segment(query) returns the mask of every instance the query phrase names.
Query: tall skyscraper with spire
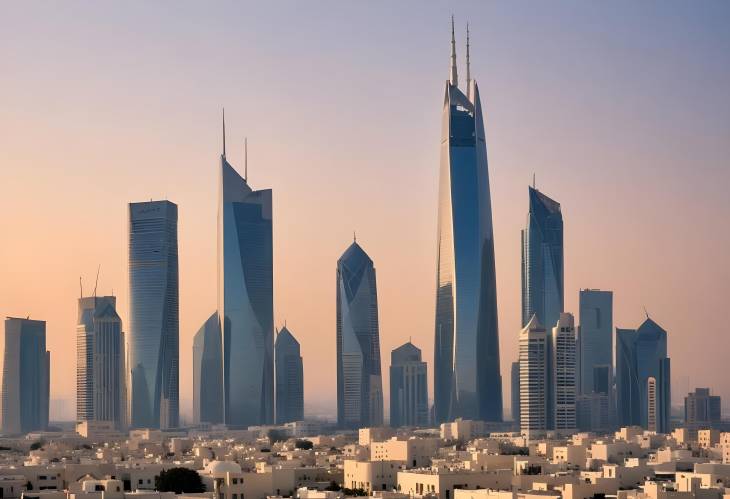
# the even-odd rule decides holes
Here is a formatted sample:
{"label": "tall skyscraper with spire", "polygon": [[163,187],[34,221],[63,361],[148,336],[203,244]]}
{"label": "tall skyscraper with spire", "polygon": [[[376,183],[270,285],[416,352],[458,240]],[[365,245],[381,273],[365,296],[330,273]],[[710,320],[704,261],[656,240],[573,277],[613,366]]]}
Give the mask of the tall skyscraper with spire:
{"label": "tall skyscraper with spire", "polygon": [[230,427],[244,428],[251,425],[272,424],[274,419],[273,305],[272,190],[252,190],[247,181],[247,157],[244,163],[244,177],[240,176],[225,157],[225,117],[223,123],[223,151],[221,158],[219,185],[218,227],[218,316],[220,323],[222,351],[223,406],[224,422]]}
{"label": "tall skyscraper with spire", "polygon": [[452,17],[451,58],[450,78],[446,83],[442,115],[438,228],[437,295],[435,321],[434,387],[436,424],[460,417],[488,421],[502,421],[502,387],[500,369],[494,248],[490,188],[484,127],[478,85],[471,77],[469,62],[469,43],[467,35],[467,78],[465,91],[459,89],[453,21]]}
{"label": "tall skyscraper with spire", "polygon": [[338,426],[345,428],[354,428],[383,425],[383,404],[376,277],[373,262],[355,240],[337,261],[336,315],[337,341],[337,378]]}
{"label": "tall skyscraper with spire", "polygon": [[129,203],[129,274],[130,296],[129,363],[131,380],[129,393],[130,399],[130,426],[137,428],[176,428],[179,422],[179,276],[178,272],[177,205],[167,200]]}
{"label": "tall skyscraper with spire", "polygon": [[529,208],[526,227],[522,232],[522,318],[523,328],[535,314],[541,323],[551,326],[557,323],[564,305],[563,252],[563,221],[559,203],[539,191],[534,186],[528,188],[529,200]]}

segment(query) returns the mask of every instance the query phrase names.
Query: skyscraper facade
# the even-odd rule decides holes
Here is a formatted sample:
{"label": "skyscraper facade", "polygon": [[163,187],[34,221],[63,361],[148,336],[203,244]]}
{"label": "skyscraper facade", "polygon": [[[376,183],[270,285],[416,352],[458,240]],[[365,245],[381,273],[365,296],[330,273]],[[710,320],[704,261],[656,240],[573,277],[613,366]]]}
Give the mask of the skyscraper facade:
{"label": "skyscraper facade", "polygon": [[379,336],[378,310],[375,268],[371,259],[357,242],[353,242],[343,254],[337,262],[336,294],[337,379],[338,425],[344,428],[353,428],[383,425],[383,404]]}
{"label": "skyscraper facade", "polygon": [[483,119],[478,84],[471,78],[469,63],[469,44],[467,35],[467,67],[466,87],[463,92],[458,85],[455,44],[452,20],[451,61],[450,79],[446,82],[442,114],[438,227],[437,239],[438,245],[434,362],[435,424],[459,418],[492,421],[502,421],[502,389],[500,369],[494,247],[489,177]]}
{"label": "skyscraper facade", "polygon": [[8,317],[5,321],[5,334],[2,387],[2,433],[8,435],[20,435],[35,431],[42,431],[47,428],[49,414],[50,354],[46,349],[46,325],[44,321]]}
{"label": "skyscraper facade", "polygon": [[579,337],[579,393],[588,395],[594,391],[594,369],[598,366],[613,366],[613,292],[591,289],[582,289],[579,295],[580,324]]}
{"label": "skyscraper facade", "polygon": [[304,420],[304,404],[303,361],[301,355],[299,343],[285,325],[277,334],[275,345],[276,402],[276,420],[278,424]]}
{"label": "skyscraper facade", "polygon": [[670,379],[671,375],[670,360],[667,355],[667,334],[660,326],[648,317],[637,330],[617,329],[617,345],[616,370],[618,424],[622,426],[637,425],[647,428],[651,427],[657,432],[668,433],[671,402]]}
{"label": "skyscraper facade", "polygon": [[546,330],[540,323],[535,314],[527,324],[520,332],[519,338],[520,392],[520,430],[522,434],[529,436],[538,436],[548,430],[548,408],[547,393],[548,377],[547,348],[548,336]]}
{"label": "skyscraper facade", "polygon": [[226,159],[224,130],[224,144],[220,171],[218,215],[218,310],[222,339],[224,421],[230,427],[244,428],[253,425],[274,423],[273,286],[272,193],[270,189],[253,191],[245,177],[241,177]]}
{"label": "skyscraper facade", "polygon": [[553,386],[554,402],[551,408],[553,412],[554,429],[560,432],[572,432],[577,428],[576,411],[576,331],[573,314],[562,312],[556,326],[552,328],[551,340],[552,344],[552,374],[551,379]]}
{"label": "skyscraper facade", "polygon": [[684,426],[692,429],[709,428],[716,427],[721,421],[721,397],[716,395],[710,395],[710,388],[696,388],[694,392],[690,392],[685,398],[684,405]]}
{"label": "skyscraper facade", "polygon": [[223,422],[223,395],[222,372],[222,351],[218,315],[215,311],[205,322],[194,336],[193,343],[193,419],[196,424],[217,424]]}
{"label": "skyscraper facade", "polygon": [[131,381],[129,387],[131,426],[139,428],[176,428],[179,422],[179,285],[178,270],[177,205],[168,200],[129,203],[129,262],[130,310],[128,366]]}
{"label": "skyscraper facade", "polygon": [[529,207],[526,227],[522,232],[522,322],[524,327],[534,314],[542,324],[552,325],[557,323],[564,304],[563,239],[563,223],[560,204],[550,198],[533,187],[528,187]]}
{"label": "skyscraper facade", "polygon": [[127,406],[125,397],[126,369],[125,343],[121,320],[116,310],[116,297],[112,296],[81,297],[78,301],[78,317],[76,333],[77,347],[77,421],[100,421],[111,422],[119,430],[123,430],[126,425]]}
{"label": "skyscraper facade", "polygon": [[427,364],[422,361],[421,350],[409,341],[391,352],[390,379],[390,425],[395,428],[403,426],[409,426],[424,427],[428,425],[428,405]]}

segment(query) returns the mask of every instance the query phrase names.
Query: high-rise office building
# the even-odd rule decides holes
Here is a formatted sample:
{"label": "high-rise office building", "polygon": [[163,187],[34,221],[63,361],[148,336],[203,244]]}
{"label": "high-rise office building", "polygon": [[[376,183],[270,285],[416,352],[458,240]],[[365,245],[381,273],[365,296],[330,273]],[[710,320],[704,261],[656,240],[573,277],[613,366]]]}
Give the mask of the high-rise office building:
{"label": "high-rise office building", "polygon": [[372,260],[355,240],[337,261],[336,315],[337,341],[337,376],[338,426],[345,428],[353,428],[383,425],[383,407],[377,295],[375,270]]}
{"label": "high-rise office building", "polygon": [[179,283],[178,270],[177,205],[168,200],[129,203],[129,256],[130,316],[128,346],[128,368],[131,380],[129,388],[130,406],[130,426],[138,428],[176,428],[179,422]]}
{"label": "high-rise office building", "polygon": [[660,433],[668,433],[671,402],[670,379],[670,360],[667,356],[667,333],[657,324],[648,317],[637,330],[616,329],[617,344],[616,373],[618,421],[619,426],[638,425],[648,429],[650,427]]}
{"label": "high-rise office building", "polygon": [[556,326],[552,328],[551,343],[552,360],[551,364],[553,372],[551,378],[553,386],[554,401],[553,406],[549,409],[553,411],[554,429],[563,432],[575,431],[577,426],[576,415],[576,331],[573,314],[562,312]]}
{"label": "high-rise office building", "polygon": [[[579,393],[586,395],[593,393],[594,389],[593,373],[596,366],[613,366],[613,292],[591,289],[580,290],[579,299],[580,320],[578,360],[579,364]],[[607,381],[612,385],[612,380]]]}
{"label": "high-rise office building", "polygon": [[563,310],[564,300],[563,243],[563,220],[559,203],[553,200],[533,187],[528,187],[529,207],[526,227],[522,232],[522,322],[524,327],[534,314],[542,324],[556,324]]}
{"label": "high-rise office building", "polygon": [[511,363],[511,404],[512,418],[518,428],[520,427],[520,365],[519,361]]}
{"label": "high-rise office building", "polygon": [[459,88],[453,22],[452,18],[451,59],[450,79],[446,82],[443,106],[440,157],[437,282],[435,325],[434,368],[435,424],[459,418],[501,422],[503,416],[498,331],[494,246],[489,176],[483,118],[478,86],[470,76],[468,34],[467,45],[466,84],[463,91]]}
{"label": "high-rise office building", "polygon": [[196,424],[217,424],[223,422],[223,395],[222,372],[222,349],[218,315],[215,311],[205,322],[194,336],[193,343],[193,419]]}
{"label": "high-rise office building", "polygon": [[76,332],[77,352],[76,378],[77,382],[77,421],[101,421],[113,423],[118,430],[125,430],[127,410],[125,395],[126,373],[125,341],[121,320],[116,310],[116,296],[94,296],[78,298],[78,316]]}
{"label": "high-rise office building", "polygon": [[696,388],[694,392],[690,392],[685,398],[684,405],[684,426],[693,429],[714,428],[721,422],[721,397],[716,395],[710,395],[710,388]]}
{"label": "high-rise office building", "polygon": [[278,333],[275,342],[276,403],[276,420],[277,424],[299,421],[304,420],[304,397],[303,364],[299,343],[285,325]]}
{"label": "high-rise office building", "polygon": [[403,426],[409,426],[424,427],[428,425],[428,405],[427,364],[422,361],[421,350],[409,341],[391,352],[390,379],[390,425],[395,428]]}
{"label": "high-rise office building", "polygon": [[2,433],[6,435],[20,435],[35,431],[42,431],[47,428],[49,414],[50,354],[46,349],[46,321],[7,317],[5,321],[5,334],[2,391]]}
{"label": "high-rise office building", "polygon": [[247,182],[247,165],[244,165],[244,178],[227,161],[225,147],[225,120],[219,184],[218,227],[218,314],[222,332],[224,422],[230,427],[244,428],[253,425],[272,424],[274,420],[273,241],[272,236],[272,193],[271,189],[253,190]]}
{"label": "high-rise office building", "polygon": [[[528,187],[529,207],[526,228],[521,232],[522,250],[522,319],[523,327],[534,316],[547,327],[547,388],[546,397],[548,408],[553,408],[555,404],[554,381],[552,377],[555,371],[552,365],[553,357],[552,325],[557,323],[563,310],[564,297],[563,270],[563,222],[559,204],[533,187]],[[547,427],[552,429],[555,425],[553,410],[547,410]]]}
{"label": "high-rise office building", "polygon": [[528,436],[538,436],[548,430],[548,402],[547,398],[548,370],[547,358],[548,354],[548,336],[546,330],[540,323],[535,314],[520,332],[519,337],[520,392],[520,432]]}

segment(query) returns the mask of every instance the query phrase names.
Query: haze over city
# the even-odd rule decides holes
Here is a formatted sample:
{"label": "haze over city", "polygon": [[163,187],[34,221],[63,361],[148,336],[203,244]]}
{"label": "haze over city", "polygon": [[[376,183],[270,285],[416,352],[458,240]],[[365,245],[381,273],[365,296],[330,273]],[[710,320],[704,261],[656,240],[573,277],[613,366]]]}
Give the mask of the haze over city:
{"label": "haze over city", "polygon": [[[390,351],[410,339],[419,347],[433,377],[440,127],[444,83],[449,76],[450,16],[455,14],[457,59],[463,69],[466,23],[470,24],[471,74],[479,83],[489,161],[503,400],[507,414],[510,403],[510,363],[516,359],[521,319],[520,230],[525,228],[530,184],[561,203],[564,226],[565,310],[577,315],[579,288],[612,289],[615,327],[637,328],[648,315],[667,330],[674,405],[696,386],[710,386],[719,396],[730,397],[725,364],[722,312],[730,292],[730,237],[727,228],[730,137],[729,4],[719,2],[515,3],[348,3],[206,4],[190,2],[104,4],[74,3],[4,4],[0,7],[0,59],[2,63],[0,138],[0,233],[0,315],[46,320],[52,398],[68,402],[51,410],[51,419],[74,419],[77,302],[80,276],[88,296],[100,265],[99,294],[115,294],[125,333],[129,323],[128,202],[168,199],[178,205],[181,414],[191,419],[192,336],[216,308],[216,218],[222,134],[221,111],[226,108],[227,157],[242,174],[244,136],[248,141],[248,180],[259,189],[273,189],[274,324],[289,328],[299,340],[303,359],[305,413],[336,415],[336,264],[355,234],[377,270],[381,359],[386,370]],[[388,409],[388,382],[384,373],[382,396]]]}

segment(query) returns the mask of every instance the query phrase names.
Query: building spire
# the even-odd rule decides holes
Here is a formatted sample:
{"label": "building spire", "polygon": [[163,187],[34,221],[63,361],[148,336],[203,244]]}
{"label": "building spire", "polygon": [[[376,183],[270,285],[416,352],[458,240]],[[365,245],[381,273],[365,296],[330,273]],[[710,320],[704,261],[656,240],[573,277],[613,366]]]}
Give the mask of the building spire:
{"label": "building spire", "polygon": [[225,121],[225,110],[223,107],[222,116],[222,125],[223,145],[223,153],[222,155],[224,159],[226,155],[226,142]]}
{"label": "building spire", "polygon": [[247,137],[244,137],[244,179],[247,183],[247,176],[248,178],[247,169]]}
{"label": "building spire", "polygon": [[450,78],[450,82],[452,86],[458,87],[458,78],[456,56],[455,40],[454,25],[454,17],[452,14],[451,23],[451,59]]}
{"label": "building spire", "polygon": [[467,21],[466,32],[466,78],[467,92],[468,94],[471,81],[470,68],[470,40],[469,25]]}

